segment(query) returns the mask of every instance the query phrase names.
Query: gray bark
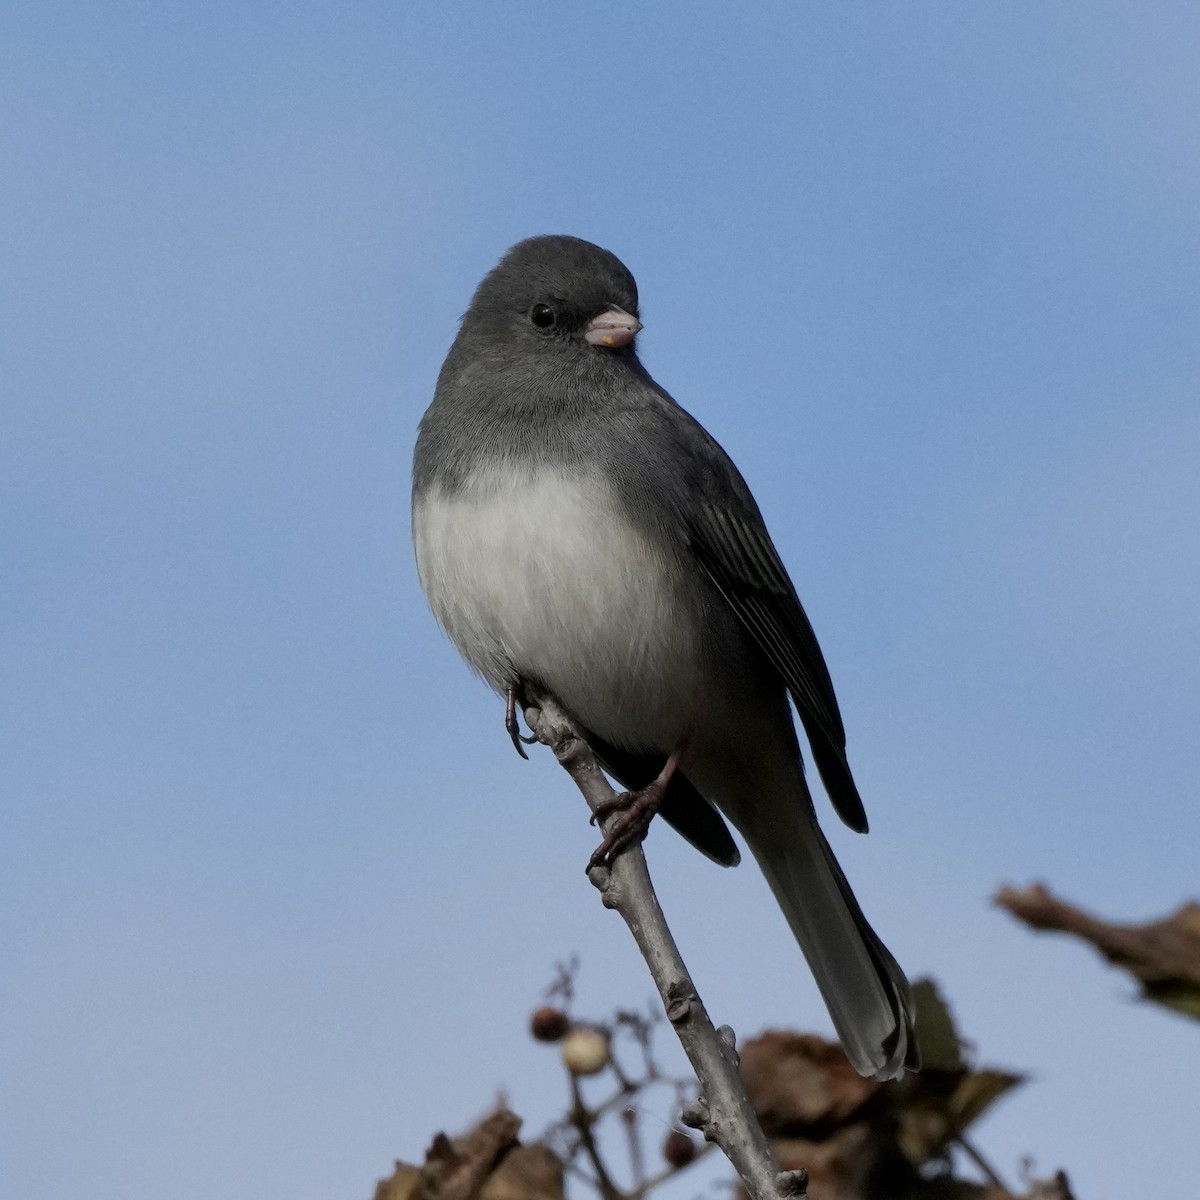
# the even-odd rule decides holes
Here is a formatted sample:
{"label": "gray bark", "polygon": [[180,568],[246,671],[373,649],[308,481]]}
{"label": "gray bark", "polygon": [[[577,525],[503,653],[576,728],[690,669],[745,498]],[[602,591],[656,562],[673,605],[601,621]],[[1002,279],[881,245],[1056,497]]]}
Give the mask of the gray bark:
{"label": "gray bark", "polygon": [[[698,1100],[685,1108],[682,1118],[720,1148],[739,1174],[750,1200],[775,1200],[806,1195],[806,1172],[781,1172],[748,1098],[740,1073],[732,1029],[714,1027],[694,987],[654,892],[640,844],[621,850],[610,868],[599,865],[589,872],[589,879],[600,892],[604,906],[617,911],[628,926],[651,972],[669,1021],[695,1071],[701,1088]],[[616,795],[587,746],[552,697],[530,697],[537,705],[526,710],[526,718],[537,739],[551,748],[595,812]],[[620,814],[611,814],[603,823],[606,828]]]}

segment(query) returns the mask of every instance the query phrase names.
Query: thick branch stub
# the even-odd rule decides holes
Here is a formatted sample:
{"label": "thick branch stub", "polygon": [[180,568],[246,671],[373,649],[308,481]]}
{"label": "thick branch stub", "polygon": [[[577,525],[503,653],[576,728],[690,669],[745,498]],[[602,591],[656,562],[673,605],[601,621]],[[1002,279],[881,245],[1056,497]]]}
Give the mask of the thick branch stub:
{"label": "thick branch stub", "polygon": [[809,1179],[808,1172],[803,1169],[798,1170],[780,1172],[776,1178],[776,1187],[780,1197],[803,1197],[807,1195],[807,1187]]}
{"label": "thick branch stub", "polygon": [[677,1025],[689,1018],[693,1002],[699,1000],[689,980],[676,980],[667,985],[664,1003],[666,1016],[672,1025]]}

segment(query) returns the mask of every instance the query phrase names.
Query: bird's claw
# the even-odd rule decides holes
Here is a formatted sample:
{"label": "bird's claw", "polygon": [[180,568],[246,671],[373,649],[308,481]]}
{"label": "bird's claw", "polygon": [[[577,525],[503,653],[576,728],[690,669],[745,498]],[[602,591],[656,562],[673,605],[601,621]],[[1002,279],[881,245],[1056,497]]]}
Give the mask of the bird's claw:
{"label": "bird's claw", "polygon": [[597,806],[592,815],[591,823],[595,824],[618,812],[622,813],[608,830],[603,840],[591,856],[584,870],[589,871],[598,866],[611,866],[616,857],[629,846],[643,840],[654,816],[660,808],[666,789],[665,783],[656,779],[643,788],[625,792]]}
{"label": "bird's claw", "polygon": [[522,744],[534,744],[538,739],[534,736],[528,736],[521,733],[516,711],[518,699],[516,687],[510,687],[507,692],[506,703],[505,728],[512,742],[514,748],[521,758],[528,760],[528,756],[524,749]]}
{"label": "bird's claw", "polygon": [[622,792],[609,800],[597,804],[590,814],[589,824],[595,826],[614,813],[628,810],[638,803],[637,797],[643,792],[654,786],[653,782],[648,788]]}

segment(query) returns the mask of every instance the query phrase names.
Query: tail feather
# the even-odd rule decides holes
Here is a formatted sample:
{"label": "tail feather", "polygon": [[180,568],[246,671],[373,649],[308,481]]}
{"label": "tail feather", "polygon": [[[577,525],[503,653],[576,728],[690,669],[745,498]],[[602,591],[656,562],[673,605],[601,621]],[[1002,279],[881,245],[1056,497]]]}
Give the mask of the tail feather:
{"label": "tail feather", "polygon": [[814,817],[805,812],[787,837],[751,837],[751,848],[809,964],[849,1060],[861,1075],[884,1080],[920,1066],[913,1025],[914,1007],[911,989],[901,968],[866,921],[846,879]]}

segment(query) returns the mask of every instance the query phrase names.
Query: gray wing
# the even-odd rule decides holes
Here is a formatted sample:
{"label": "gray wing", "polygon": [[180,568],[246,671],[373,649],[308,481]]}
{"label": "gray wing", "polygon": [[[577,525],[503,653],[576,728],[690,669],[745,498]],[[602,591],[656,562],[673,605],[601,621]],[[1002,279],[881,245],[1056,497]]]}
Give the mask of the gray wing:
{"label": "gray wing", "polygon": [[829,673],[814,633],[793,586],[746,488],[744,504],[736,494],[720,499],[706,499],[689,509],[688,532],[691,549],[708,576],[784,681],[792,697],[805,730],[820,777],[838,815],[852,830],[867,832],[867,816],[847,762],[845,733]]}
{"label": "gray wing", "polygon": [[[636,363],[637,376],[623,402],[590,415],[595,424],[584,450],[595,456],[598,446],[611,454],[607,467],[620,481],[630,520],[647,524],[666,509],[671,513],[669,536],[681,536],[704,571],[784,682],[794,701],[825,788],[840,818],[855,831],[867,832],[866,814],[846,759],[845,734],[829,673],[814,633],[747,486],[731,459],[708,432]],[[649,528],[650,536],[664,536],[662,525]]]}

